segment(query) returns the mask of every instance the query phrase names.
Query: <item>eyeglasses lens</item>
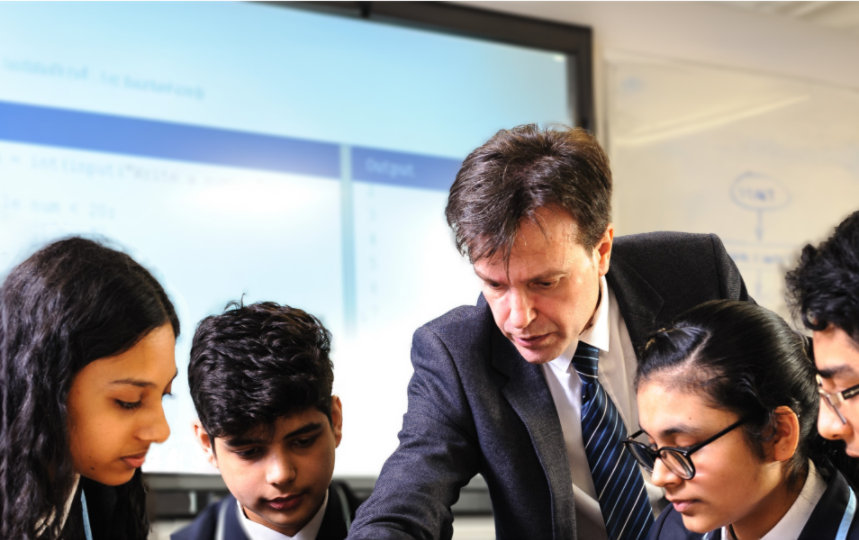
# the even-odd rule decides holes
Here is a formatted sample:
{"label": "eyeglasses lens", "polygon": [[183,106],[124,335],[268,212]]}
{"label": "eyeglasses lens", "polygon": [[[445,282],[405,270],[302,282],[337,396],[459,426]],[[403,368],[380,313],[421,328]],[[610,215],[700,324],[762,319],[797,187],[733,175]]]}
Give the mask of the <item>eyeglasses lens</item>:
{"label": "eyeglasses lens", "polygon": [[671,472],[684,479],[691,479],[694,475],[694,470],[688,459],[678,452],[668,449],[663,449],[660,453],[660,457],[665,465]]}
{"label": "eyeglasses lens", "polygon": [[653,452],[642,443],[637,442],[633,442],[626,447],[632,452],[633,456],[643,468],[649,472],[652,472],[655,458]]}
{"label": "eyeglasses lens", "polygon": [[836,415],[843,424],[848,423],[836,404],[832,399],[829,394],[821,390],[820,394],[823,400]]}

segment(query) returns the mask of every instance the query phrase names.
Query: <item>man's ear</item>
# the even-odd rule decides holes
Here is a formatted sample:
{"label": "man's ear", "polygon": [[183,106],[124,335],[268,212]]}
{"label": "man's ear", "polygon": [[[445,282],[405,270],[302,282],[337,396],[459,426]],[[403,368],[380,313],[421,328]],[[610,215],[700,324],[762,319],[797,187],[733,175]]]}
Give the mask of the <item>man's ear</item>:
{"label": "man's ear", "polygon": [[793,410],[786,406],[779,406],[775,411],[775,420],[774,433],[772,439],[768,442],[772,445],[772,452],[773,458],[777,461],[786,461],[793,457],[797,448],[800,436],[800,429],[797,415]]}
{"label": "man's ear", "polygon": [[613,243],[614,233],[613,224],[609,223],[602,237],[597,244],[595,250],[595,254],[598,258],[598,263],[599,275],[602,276],[606,274],[609,270],[611,254]]}
{"label": "man's ear", "polygon": [[217,457],[214,448],[214,440],[209,435],[198,419],[193,422],[194,437],[203,450],[210,464],[217,468],[218,468]]}
{"label": "man's ear", "polygon": [[332,396],[331,401],[331,422],[335,440],[336,446],[339,446],[342,436],[342,425],[343,421],[342,410],[342,405],[339,396]]}

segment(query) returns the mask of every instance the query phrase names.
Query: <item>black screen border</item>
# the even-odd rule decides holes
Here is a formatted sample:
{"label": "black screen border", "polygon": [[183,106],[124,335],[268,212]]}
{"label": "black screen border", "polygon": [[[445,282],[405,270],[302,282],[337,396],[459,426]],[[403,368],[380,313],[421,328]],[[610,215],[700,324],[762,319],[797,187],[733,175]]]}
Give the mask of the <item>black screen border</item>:
{"label": "black screen border", "polygon": [[269,5],[293,9],[297,8],[391,24],[565,54],[568,59],[568,97],[574,125],[593,132],[596,125],[594,99],[592,46],[593,40],[592,29],[588,26],[563,23],[442,2],[421,1],[409,2],[394,1],[390,2],[310,2],[301,1],[297,2],[264,2]]}

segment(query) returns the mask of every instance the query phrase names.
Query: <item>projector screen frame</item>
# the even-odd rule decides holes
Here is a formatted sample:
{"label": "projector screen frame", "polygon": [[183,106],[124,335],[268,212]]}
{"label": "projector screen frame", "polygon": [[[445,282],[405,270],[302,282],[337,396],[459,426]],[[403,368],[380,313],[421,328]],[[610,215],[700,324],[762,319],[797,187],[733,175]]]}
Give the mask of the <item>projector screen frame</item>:
{"label": "projector screen frame", "polygon": [[362,18],[370,21],[389,24],[542,50],[562,53],[567,56],[568,73],[570,93],[569,97],[574,125],[592,132],[596,129],[594,97],[592,49],[592,30],[589,26],[571,24],[509,14],[443,2],[418,1],[414,2],[263,2],[270,5],[291,9],[299,8],[334,15]]}

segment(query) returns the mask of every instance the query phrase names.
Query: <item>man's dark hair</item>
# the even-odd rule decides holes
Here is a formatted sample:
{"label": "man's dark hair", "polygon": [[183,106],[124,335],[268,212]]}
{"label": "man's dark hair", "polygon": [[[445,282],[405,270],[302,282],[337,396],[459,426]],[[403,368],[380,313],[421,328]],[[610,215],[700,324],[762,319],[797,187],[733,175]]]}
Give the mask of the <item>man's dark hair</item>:
{"label": "man's dark hair", "polygon": [[816,247],[809,244],[803,248],[797,267],[786,275],[788,300],[793,310],[808,328],[814,330],[823,330],[831,324],[843,330],[855,341],[859,341],[859,279],[859,210],[850,215],[836,227],[833,235]]}
{"label": "man's dark hair", "polygon": [[223,314],[207,317],[200,322],[194,335],[188,372],[190,391],[201,423],[211,437],[238,436],[257,426],[272,425],[279,418],[315,407],[331,418],[331,401],[334,369],[330,360],[330,333],[317,318],[299,309],[270,302],[263,302],[244,306],[234,303],[229,305]]}
{"label": "man's dark hair", "polygon": [[507,261],[522,219],[534,219],[538,210],[544,207],[555,206],[569,213],[577,223],[579,230],[579,242],[589,250],[596,246],[609,224],[612,180],[607,156],[594,138],[583,129],[556,128],[542,130],[533,123],[498,132],[466,158],[451,188],[446,209],[447,220],[454,233],[457,249],[472,262],[500,253]]}

